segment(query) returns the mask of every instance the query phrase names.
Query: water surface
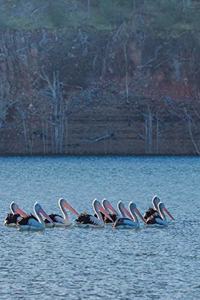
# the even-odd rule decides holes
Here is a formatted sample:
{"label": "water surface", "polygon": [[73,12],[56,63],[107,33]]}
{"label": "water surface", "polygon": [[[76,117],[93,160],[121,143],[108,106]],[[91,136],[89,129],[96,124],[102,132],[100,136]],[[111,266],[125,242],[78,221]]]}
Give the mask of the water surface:
{"label": "water surface", "polygon": [[[200,291],[200,267],[199,263],[200,257],[200,223],[199,219],[200,207],[200,159],[196,157],[57,157],[1,157],[0,162],[0,239],[1,243],[0,268],[0,299],[86,299],[90,300],[99,299],[199,299]],[[57,201],[60,197],[66,198],[80,212],[86,210],[92,212],[91,203],[94,198],[101,199],[105,197],[116,205],[119,200],[123,200],[127,205],[130,200],[134,201],[142,212],[150,206],[151,198],[155,193],[159,196],[177,220],[165,228],[153,228],[141,226],[141,230],[115,230],[110,227],[102,229],[83,229],[79,228],[63,229],[49,229],[42,233],[23,233],[3,226],[3,220],[9,209],[10,201],[16,201],[26,212],[31,212],[34,202],[38,201],[48,213],[59,212]]]}

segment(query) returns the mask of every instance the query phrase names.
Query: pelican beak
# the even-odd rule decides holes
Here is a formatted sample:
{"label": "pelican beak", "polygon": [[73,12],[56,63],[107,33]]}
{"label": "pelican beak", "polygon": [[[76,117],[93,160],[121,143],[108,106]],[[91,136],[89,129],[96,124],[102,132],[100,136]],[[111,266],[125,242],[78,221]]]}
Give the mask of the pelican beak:
{"label": "pelican beak", "polygon": [[114,214],[117,214],[116,210],[115,210],[109,202],[110,201],[106,201],[106,209],[107,209]]}
{"label": "pelican beak", "polygon": [[112,214],[117,215],[118,213],[117,212],[112,206],[108,200],[104,199],[102,201],[102,207],[106,209],[106,210],[111,212]]}
{"label": "pelican beak", "polygon": [[53,223],[52,219],[51,219],[45,211],[41,208],[40,207],[39,213],[41,213],[45,219],[46,219],[51,223]]}
{"label": "pelican beak", "polygon": [[172,219],[170,220],[176,220],[174,218],[168,210],[167,210],[164,206],[163,211],[165,211],[167,215]]}
{"label": "pelican beak", "polygon": [[112,222],[114,221],[112,219],[106,210],[101,206],[98,206],[98,210],[103,213],[106,217],[107,218]]}
{"label": "pelican beak", "polygon": [[15,214],[19,214],[21,217],[26,218],[28,216],[24,211],[19,208],[18,207],[15,211]]}
{"label": "pelican beak", "polygon": [[132,220],[133,220],[133,217],[127,208],[123,207],[122,209],[125,215]]}
{"label": "pelican beak", "polygon": [[138,209],[139,208],[135,208],[135,211],[138,216],[142,219],[142,221],[146,223],[146,222],[142,215]]}
{"label": "pelican beak", "polygon": [[63,205],[63,207],[69,211],[73,214],[79,216],[79,214],[70,204],[65,201]]}

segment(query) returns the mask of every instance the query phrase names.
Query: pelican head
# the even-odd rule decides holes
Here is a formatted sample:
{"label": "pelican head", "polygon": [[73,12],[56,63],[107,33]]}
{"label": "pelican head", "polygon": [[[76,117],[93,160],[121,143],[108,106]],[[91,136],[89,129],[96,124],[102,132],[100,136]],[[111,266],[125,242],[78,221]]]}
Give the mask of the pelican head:
{"label": "pelican head", "polygon": [[118,214],[116,210],[115,210],[111,204],[107,199],[103,199],[102,201],[102,205],[104,209],[108,211],[109,213],[117,215]]}
{"label": "pelican head", "polygon": [[130,202],[129,205],[130,210],[133,211],[137,208],[136,204],[132,202]]}
{"label": "pelican head", "polygon": [[128,210],[124,205],[122,201],[119,201],[117,205],[120,212],[123,218],[127,218],[128,217],[129,219],[133,219],[133,218],[131,214]]}
{"label": "pelican head", "polygon": [[138,209],[135,203],[134,202],[130,202],[129,205],[129,209],[132,214],[133,214],[134,218],[136,213],[144,223],[145,221],[142,215]]}
{"label": "pelican head", "polygon": [[27,217],[27,214],[21,209],[19,207],[15,202],[11,202],[10,207],[10,211],[11,209],[12,214],[18,214],[22,217],[24,218]]}
{"label": "pelican head", "polygon": [[161,201],[157,195],[155,195],[152,199],[152,203],[155,210],[158,210],[158,205],[160,201],[161,203]]}
{"label": "pelican head", "polygon": [[49,217],[47,213],[46,213],[38,202],[37,201],[34,205],[34,211],[36,215],[37,216],[41,215],[51,223],[53,223],[52,219]]}
{"label": "pelican head", "polygon": [[58,201],[58,204],[62,211],[63,209],[63,208],[69,211],[73,214],[77,216],[79,216],[79,214],[66,200],[62,198],[61,197]]}

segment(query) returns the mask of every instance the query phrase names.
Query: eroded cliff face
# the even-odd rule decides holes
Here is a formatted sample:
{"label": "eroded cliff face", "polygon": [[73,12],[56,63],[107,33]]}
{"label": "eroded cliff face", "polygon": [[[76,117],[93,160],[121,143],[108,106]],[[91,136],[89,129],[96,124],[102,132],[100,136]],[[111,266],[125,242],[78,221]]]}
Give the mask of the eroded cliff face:
{"label": "eroded cliff face", "polygon": [[3,30],[0,34],[0,154],[136,154],[200,154],[200,146],[200,37],[198,31],[194,35],[182,32],[179,36],[169,36],[168,40],[149,31],[140,31],[137,22],[122,23],[115,31],[98,31],[91,27],[50,31],[46,30],[24,31]]}

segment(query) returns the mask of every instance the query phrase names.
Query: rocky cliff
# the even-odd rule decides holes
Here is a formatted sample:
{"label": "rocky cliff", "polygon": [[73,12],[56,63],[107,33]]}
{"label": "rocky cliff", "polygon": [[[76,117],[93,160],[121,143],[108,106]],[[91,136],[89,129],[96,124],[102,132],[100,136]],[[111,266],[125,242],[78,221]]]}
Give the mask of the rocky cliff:
{"label": "rocky cliff", "polygon": [[32,29],[18,28],[2,28],[0,32],[0,154],[6,154],[146,154],[200,154],[200,35],[198,29],[185,27],[176,29],[172,28],[163,35],[164,30],[158,31],[153,26],[151,13],[145,13],[144,7],[139,6],[128,20],[123,20],[111,28],[96,27],[92,24],[86,24],[79,26],[70,26],[63,28],[36,28]]}

